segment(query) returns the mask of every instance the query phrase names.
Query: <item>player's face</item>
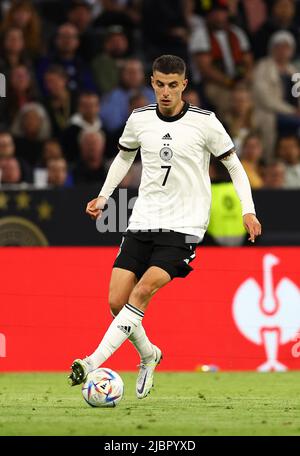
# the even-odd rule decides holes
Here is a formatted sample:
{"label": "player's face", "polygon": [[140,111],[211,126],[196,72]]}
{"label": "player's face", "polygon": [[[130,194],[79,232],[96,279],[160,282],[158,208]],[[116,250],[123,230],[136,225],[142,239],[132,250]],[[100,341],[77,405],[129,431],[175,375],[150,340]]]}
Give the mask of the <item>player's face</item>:
{"label": "player's face", "polygon": [[155,92],[157,102],[160,110],[163,114],[168,115],[173,115],[179,107],[180,110],[182,102],[182,94],[187,84],[187,80],[182,73],[182,75],[175,73],[165,74],[157,71],[156,70],[151,78],[152,86]]}

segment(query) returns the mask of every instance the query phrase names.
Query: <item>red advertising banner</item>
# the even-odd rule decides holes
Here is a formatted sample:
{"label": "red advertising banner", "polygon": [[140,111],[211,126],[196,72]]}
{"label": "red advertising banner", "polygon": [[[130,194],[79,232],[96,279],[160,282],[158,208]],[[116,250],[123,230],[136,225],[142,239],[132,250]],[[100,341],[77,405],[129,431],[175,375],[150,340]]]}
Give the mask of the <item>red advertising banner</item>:
{"label": "red advertising banner", "polygon": [[[203,365],[215,365],[221,370],[239,370],[282,371],[290,369],[300,369],[300,248],[209,248],[200,246],[197,250],[197,257],[192,264],[194,271],[186,279],[175,279],[156,294],[149,305],[144,321],[144,326],[151,340],[163,350],[164,358],[160,370],[194,370]],[[19,248],[10,247],[0,249],[1,256],[0,319],[0,371],[45,371],[68,370],[73,358],[89,355],[99,343],[111,320],[107,299],[111,268],[118,249],[114,247],[84,248]],[[128,341],[107,361],[106,366],[119,370],[134,370],[139,361],[135,348]]]}

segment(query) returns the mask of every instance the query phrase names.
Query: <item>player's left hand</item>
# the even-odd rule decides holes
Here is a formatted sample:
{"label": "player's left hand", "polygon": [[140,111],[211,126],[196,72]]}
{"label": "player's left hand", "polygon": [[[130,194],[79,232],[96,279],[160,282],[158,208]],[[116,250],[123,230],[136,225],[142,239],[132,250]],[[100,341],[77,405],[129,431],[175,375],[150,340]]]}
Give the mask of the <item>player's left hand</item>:
{"label": "player's left hand", "polygon": [[250,214],[245,214],[243,217],[243,221],[245,229],[246,229],[250,236],[250,237],[247,239],[253,243],[254,243],[257,236],[261,235],[262,230],[260,222],[258,220],[254,214],[248,213]]}

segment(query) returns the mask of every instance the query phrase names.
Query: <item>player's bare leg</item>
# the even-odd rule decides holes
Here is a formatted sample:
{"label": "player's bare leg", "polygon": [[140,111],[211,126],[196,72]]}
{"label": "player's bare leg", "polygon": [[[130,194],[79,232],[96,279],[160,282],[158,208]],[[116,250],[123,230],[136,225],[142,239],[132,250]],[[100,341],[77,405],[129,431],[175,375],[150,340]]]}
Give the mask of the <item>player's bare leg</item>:
{"label": "player's bare leg", "polygon": [[[142,324],[135,329],[135,331],[128,338],[136,348],[140,356],[139,372],[136,384],[136,394],[138,398],[143,398],[148,394],[153,384],[153,373],[155,368],[162,358],[161,350],[153,344],[149,340]],[[110,286],[109,300],[112,313],[115,317],[126,303],[131,303],[129,296],[138,282],[134,273],[118,268],[114,268],[111,279]],[[153,295],[158,289],[153,290],[151,296],[147,298],[148,302]],[[124,284],[126,281],[126,286],[120,288],[120,283]],[[151,272],[151,281],[154,278],[153,273],[153,269]],[[145,381],[148,376],[148,382]],[[151,380],[151,372],[152,374],[152,383]]]}
{"label": "player's bare leg", "polygon": [[[153,266],[148,269],[134,288],[129,297],[129,302],[136,306],[134,307],[145,310],[146,309],[151,298],[158,290],[168,283],[171,279],[168,273],[160,268]],[[146,397],[149,393],[154,384],[153,379],[155,369],[162,359],[162,353],[160,349],[154,345],[152,345],[154,351],[152,357],[146,360],[142,360],[139,366],[140,368],[136,384],[136,394],[139,399]]]}
{"label": "player's bare leg", "polygon": [[[130,302],[129,297],[137,282],[137,278],[133,272],[123,269],[115,267],[112,272],[110,283],[109,296],[109,301],[111,312],[114,317],[118,315],[118,314],[125,304]],[[135,329],[135,331],[127,338],[134,346],[140,355],[141,361],[146,363],[152,359],[154,349],[146,334],[142,324]]]}
{"label": "player's bare leg", "polygon": [[161,288],[168,283],[171,279],[170,275],[166,271],[159,267],[155,266],[151,266],[144,274],[135,286],[132,291],[129,297],[129,303],[136,307],[142,311],[145,311],[152,296]]}
{"label": "player's bare leg", "polygon": [[109,288],[109,303],[111,312],[113,316],[117,316],[126,303],[128,303],[129,296],[137,283],[136,275],[132,272],[127,270],[115,267],[112,271]]}
{"label": "player's bare leg", "polygon": [[[118,315],[121,310],[128,301],[128,298],[130,294],[137,282],[137,278],[133,272],[118,268],[113,268],[109,288],[109,301],[111,312],[114,317]],[[90,361],[89,357],[82,359],[76,359],[71,366],[72,371],[69,377],[72,385],[73,386],[84,382],[88,373],[95,369],[95,363]]]}
{"label": "player's bare leg", "polygon": [[[85,381],[87,374],[98,367],[116,351],[119,347],[135,330],[139,331],[144,313],[139,308],[131,304],[126,304],[120,311],[108,329],[100,344],[93,354],[83,360],[78,359],[73,362],[70,378],[72,385],[80,384]],[[149,281],[152,285],[152,289],[147,297],[147,303],[152,295],[165,283],[171,279],[169,277],[165,272],[161,270],[167,277],[162,280],[158,280],[156,276],[154,280]],[[141,286],[138,287],[137,291],[137,295],[140,295],[145,283],[148,290],[148,282],[143,281]],[[145,300],[143,299],[140,305],[145,307]],[[138,284],[136,284],[132,291],[136,288]],[[122,286],[119,282],[118,287]]]}

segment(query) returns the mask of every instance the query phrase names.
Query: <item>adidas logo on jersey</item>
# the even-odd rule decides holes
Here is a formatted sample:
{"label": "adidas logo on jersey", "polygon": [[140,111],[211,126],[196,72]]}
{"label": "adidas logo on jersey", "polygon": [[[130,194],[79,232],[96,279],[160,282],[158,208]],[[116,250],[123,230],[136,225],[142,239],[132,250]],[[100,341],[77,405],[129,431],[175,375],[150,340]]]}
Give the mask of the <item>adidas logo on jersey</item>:
{"label": "adidas logo on jersey", "polygon": [[163,140],[172,140],[172,138],[168,132],[167,134],[162,137]]}
{"label": "adidas logo on jersey", "polygon": [[132,326],[128,326],[118,325],[117,328],[119,329],[127,335],[130,335],[131,327]]}

